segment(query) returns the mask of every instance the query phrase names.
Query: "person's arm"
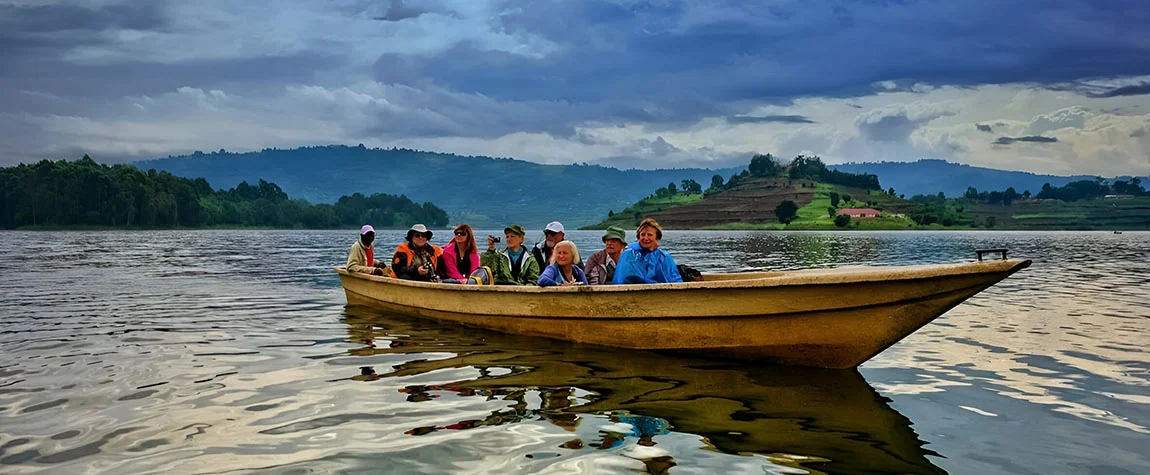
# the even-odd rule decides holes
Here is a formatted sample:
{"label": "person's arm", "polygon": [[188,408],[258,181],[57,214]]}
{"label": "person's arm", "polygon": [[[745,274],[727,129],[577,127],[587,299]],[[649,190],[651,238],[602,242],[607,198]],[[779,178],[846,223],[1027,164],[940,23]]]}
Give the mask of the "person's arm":
{"label": "person's arm", "polygon": [[401,252],[396,252],[393,257],[392,269],[398,278],[412,280],[422,280],[417,266],[410,266],[407,260],[406,254]]}
{"label": "person's arm", "polygon": [[[449,278],[448,269],[446,262],[449,259],[445,259],[444,255],[440,254],[436,259],[436,263],[435,268],[436,274],[441,280]],[[462,281],[466,280],[466,277],[461,277],[456,279],[457,280]],[[456,269],[455,274],[459,276],[459,273]],[[454,262],[452,262],[452,266],[454,266]],[[449,277],[454,278],[456,277]]]}
{"label": "person's arm", "polygon": [[550,265],[540,275],[537,280],[537,284],[540,286],[555,286],[561,283],[557,280],[559,269],[554,265]]}
{"label": "person's arm", "polygon": [[[458,269],[455,258],[445,253],[440,256],[440,258],[436,268],[442,271],[440,278],[449,278],[462,281],[466,279]],[[455,251],[458,252],[458,247]]]}
{"label": "person's arm", "polygon": [[528,257],[524,259],[524,262],[520,272],[522,282],[527,285],[537,282],[541,275],[540,268],[533,258]]}
{"label": "person's arm", "polygon": [[589,285],[601,285],[606,284],[605,266],[601,265],[601,257],[605,255],[605,253],[601,254],[598,252],[590,256],[586,263],[585,272]]}
{"label": "person's arm", "polygon": [[576,266],[573,266],[573,273],[576,278],[580,282],[585,285],[590,285],[587,277],[583,270]]}
{"label": "person's arm", "polygon": [[664,265],[663,274],[667,282],[683,282],[682,277],[678,271],[677,264],[671,255],[665,251],[661,251],[664,257],[663,262]]}
{"label": "person's arm", "polygon": [[633,251],[629,249],[625,249],[622,253],[616,265],[616,268],[612,283],[617,285],[630,283],[627,279],[635,274],[633,263],[630,255]]}

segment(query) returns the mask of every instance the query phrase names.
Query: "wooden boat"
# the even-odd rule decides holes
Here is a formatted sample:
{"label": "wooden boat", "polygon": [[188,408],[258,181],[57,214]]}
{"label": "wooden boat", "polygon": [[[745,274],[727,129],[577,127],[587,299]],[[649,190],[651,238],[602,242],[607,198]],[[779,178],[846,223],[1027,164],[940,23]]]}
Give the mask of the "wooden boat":
{"label": "wooden boat", "polygon": [[704,274],[702,282],[606,286],[547,287],[481,286],[416,282],[349,272],[336,267],[350,305],[367,305],[400,314],[460,323],[503,332],[625,348],[665,351],[776,364],[833,368],[854,368],[970,297],[1031,264],[1021,259],[982,260],[978,260],[970,263],[914,266],[858,267],[790,271]]}

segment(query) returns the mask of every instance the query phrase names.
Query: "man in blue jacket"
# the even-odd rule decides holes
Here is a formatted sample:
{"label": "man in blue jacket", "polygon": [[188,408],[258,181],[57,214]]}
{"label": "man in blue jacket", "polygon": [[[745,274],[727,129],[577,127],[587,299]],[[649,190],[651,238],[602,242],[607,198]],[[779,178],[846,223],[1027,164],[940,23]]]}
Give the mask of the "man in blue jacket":
{"label": "man in blue jacket", "polygon": [[673,257],[665,251],[659,248],[659,241],[662,237],[662,228],[654,219],[646,218],[640,224],[636,232],[636,241],[627,246],[620,256],[615,272],[613,283],[620,284],[665,283],[683,281]]}

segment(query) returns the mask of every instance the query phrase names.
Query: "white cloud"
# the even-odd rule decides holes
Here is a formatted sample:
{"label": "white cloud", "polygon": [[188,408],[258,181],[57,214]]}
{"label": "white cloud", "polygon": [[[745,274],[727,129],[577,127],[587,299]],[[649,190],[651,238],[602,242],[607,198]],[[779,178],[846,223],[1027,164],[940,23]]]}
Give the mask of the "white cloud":
{"label": "white cloud", "polygon": [[[234,151],[333,143],[397,146],[474,155],[506,156],[546,163],[590,162],[628,166],[726,166],[744,163],[754,152],[770,152],[786,160],[800,153],[815,153],[832,163],[887,160],[908,161],[931,156],[974,165],[1048,173],[1117,175],[1150,173],[1150,96],[1100,98],[1018,84],[962,88],[943,86],[924,92],[900,91],[845,98],[801,98],[788,105],[763,105],[740,112],[748,116],[796,115],[810,120],[797,123],[730,123],[723,117],[706,117],[689,126],[667,129],[632,123],[608,124],[589,121],[569,132],[539,130],[534,124],[581,110],[579,105],[561,103],[513,102],[437,89],[364,82],[341,87],[296,85],[249,94],[185,87],[166,94],[131,97],[89,108],[89,114],[8,114],[0,116],[0,129],[16,131],[1,151],[22,160],[85,151],[99,158],[137,159],[223,148]],[[992,143],[999,137],[1023,137],[1031,134],[1058,139],[1053,143],[1015,142],[1006,146]],[[979,131],[974,124],[992,124],[994,134]]]}

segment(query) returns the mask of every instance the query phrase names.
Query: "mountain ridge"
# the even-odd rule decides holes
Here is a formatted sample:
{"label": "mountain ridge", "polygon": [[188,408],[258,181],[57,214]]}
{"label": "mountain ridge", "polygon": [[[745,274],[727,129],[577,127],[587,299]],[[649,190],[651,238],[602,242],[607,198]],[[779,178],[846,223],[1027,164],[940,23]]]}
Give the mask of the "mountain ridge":
{"label": "mountain ridge", "polygon": [[625,170],[590,164],[549,165],[508,158],[472,156],[394,148],[388,149],[340,145],[329,145],[289,149],[264,149],[257,152],[231,153],[224,150],[135,162],[142,170],[152,168],[185,177],[203,177],[217,187],[231,187],[243,181],[251,183],[264,179],[276,183],[292,196],[316,203],[331,203],[341,195],[383,193],[405,196],[418,202],[432,202],[449,212],[452,222],[467,222],[474,226],[499,228],[514,222],[530,228],[540,228],[549,221],[560,220],[571,227],[595,222],[612,209],[621,209],[646,195],[648,190],[689,179],[708,183],[714,174],[727,175],[742,169],[689,169]]}

